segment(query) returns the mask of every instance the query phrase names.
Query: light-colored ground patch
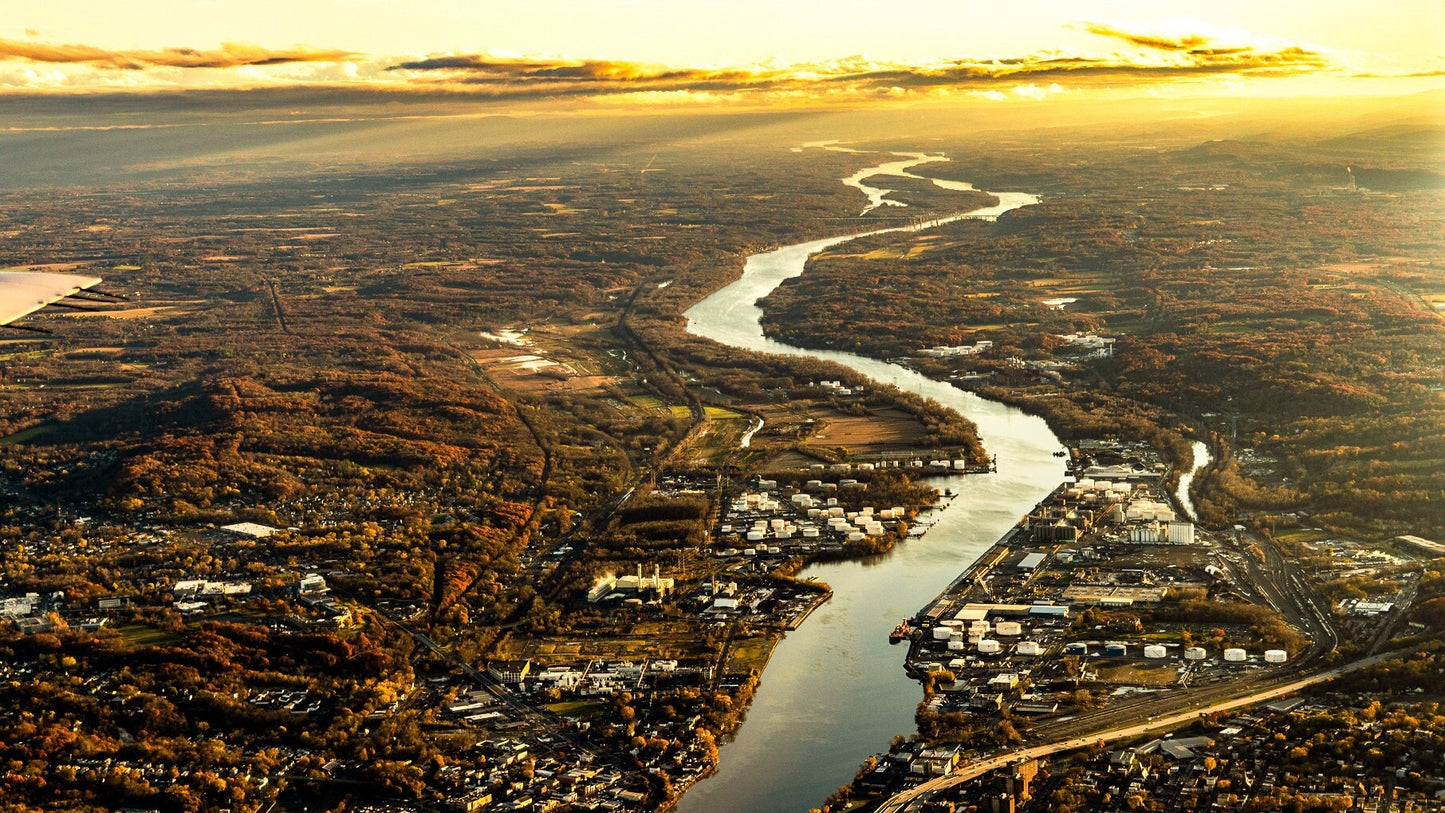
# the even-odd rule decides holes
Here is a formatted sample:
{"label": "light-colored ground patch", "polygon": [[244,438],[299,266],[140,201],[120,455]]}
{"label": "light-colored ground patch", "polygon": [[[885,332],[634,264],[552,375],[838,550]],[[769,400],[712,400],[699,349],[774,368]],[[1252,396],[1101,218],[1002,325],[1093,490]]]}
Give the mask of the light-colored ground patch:
{"label": "light-colored ground patch", "polygon": [[1169,659],[1154,662],[1129,662],[1119,663],[1099,662],[1091,659],[1090,669],[1096,672],[1100,681],[1131,685],[1155,687],[1173,685],[1178,679],[1177,665]]}
{"label": "light-colored ground patch", "polygon": [[829,446],[844,446],[850,449],[857,448],[899,446],[915,446],[923,442],[924,436],[923,428],[909,414],[894,410],[883,410],[868,416],[856,416],[834,415],[821,418],[812,437],[806,442]]}
{"label": "light-colored ground patch", "polygon": [[192,311],[192,306],[202,301],[198,300],[183,303],[117,310],[82,312],[73,312],[62,315],[77,317],[103,317],[115,319],[136,319],[162,316],[183,315]]}

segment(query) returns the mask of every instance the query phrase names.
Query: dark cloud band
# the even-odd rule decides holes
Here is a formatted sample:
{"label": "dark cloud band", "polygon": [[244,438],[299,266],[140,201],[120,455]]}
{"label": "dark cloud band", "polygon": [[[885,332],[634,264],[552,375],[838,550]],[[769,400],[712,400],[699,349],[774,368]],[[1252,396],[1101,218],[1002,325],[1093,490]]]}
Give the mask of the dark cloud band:
{"label": "dark cloud band", "polygon": [[226,43],[220,49],[206,50],[183,48],[173,48],[154,51],[115,51],[84,45],[52,45],[4,39],[0,39],[0,59],[20,59],[36,62],[61,64],[81,63],[116,69],[137,70],[150,67],[203,68],[227,68],[307,62],[341,61],[354,57],[353,53],[339,50],[285,49],[279,50],[246,44]]}

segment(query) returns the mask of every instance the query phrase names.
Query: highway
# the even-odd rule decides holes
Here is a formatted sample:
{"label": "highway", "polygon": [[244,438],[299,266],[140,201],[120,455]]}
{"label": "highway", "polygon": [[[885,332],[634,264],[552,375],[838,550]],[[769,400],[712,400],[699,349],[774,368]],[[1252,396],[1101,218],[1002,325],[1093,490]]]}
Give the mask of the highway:
{"label": "highway", "polygon": [[[1143,722],[1074,735],[1064,739],[995,755],[967,764],[948,776],[939,777],[896,794],[876,808],[877,813],[902,813],[916,800],[972,780],[999,768],[1022,761],[1073,750],[1096,743],[1104,743],[1133,738],[1151,732],[1170,728],[1209,713],[1232,710],[1296,692],[1309,686],[1369,667],[1390,658],[1406,654],[1406,650],[1383,653],[1297,679],[1281,678],[1271,685],[1254,689],[1247,694],[1152,718]],[[1136,719],[1141,710],[1134,706],[1127,713]],[[1197,701],[1200,697],[1192,692],[1190,701]],[[1238,684],[1228,687],[1238,691]]]}

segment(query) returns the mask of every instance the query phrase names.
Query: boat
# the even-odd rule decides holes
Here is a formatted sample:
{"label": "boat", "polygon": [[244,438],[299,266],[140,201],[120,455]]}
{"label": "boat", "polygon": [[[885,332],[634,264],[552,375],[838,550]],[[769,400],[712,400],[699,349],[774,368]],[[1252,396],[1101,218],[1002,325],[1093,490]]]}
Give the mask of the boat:
{"label": "boat", "polygon": [[906,638],[909,634],[911,627],[908,620],[904,618],[892,631],[889,636],[890,644],[897,644]]}

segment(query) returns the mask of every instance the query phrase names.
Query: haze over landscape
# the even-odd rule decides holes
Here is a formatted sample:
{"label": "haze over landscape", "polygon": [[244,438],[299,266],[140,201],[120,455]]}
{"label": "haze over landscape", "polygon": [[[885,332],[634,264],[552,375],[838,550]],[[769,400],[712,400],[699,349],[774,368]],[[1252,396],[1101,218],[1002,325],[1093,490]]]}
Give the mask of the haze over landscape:
{"label": "haze over landscape", "polygon": [[1445,233],[1445,8],[1439,3],[914,2],[662,0],[176,2],[53,2],[10,7],[0,28],[0,312],[0,476],[0,810],[501,811],[1434,810],[1445,793]]}

